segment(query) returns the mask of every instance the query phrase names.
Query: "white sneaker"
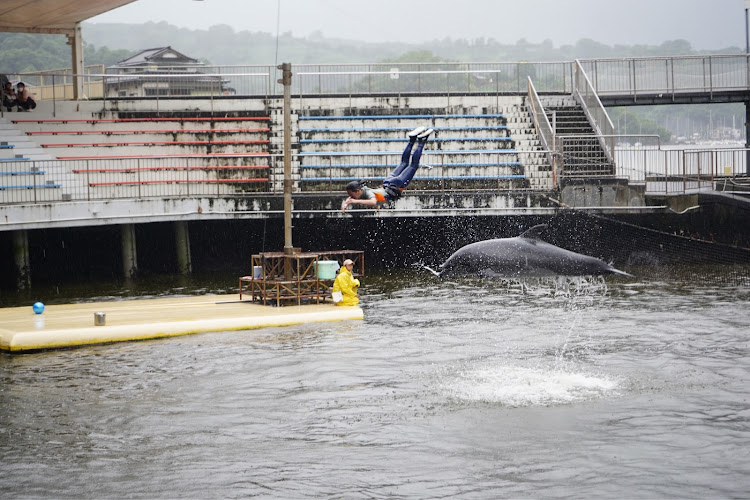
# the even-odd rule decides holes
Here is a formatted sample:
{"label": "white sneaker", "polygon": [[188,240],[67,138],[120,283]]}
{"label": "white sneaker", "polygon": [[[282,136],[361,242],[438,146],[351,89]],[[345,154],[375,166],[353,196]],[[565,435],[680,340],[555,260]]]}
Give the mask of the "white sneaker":
{"label": "white sneaker", "polygon": [[422,126],[420,126],[409,132],[407,135],[410,139],[417,137],[421,134],[426,130],[426,127]]}
{"label": "white sneaker", "polygon": [[434,131],[433,129],[426,129],[419,134],[417,135],[417,139],[421,140],[426,141],[427,139]]}

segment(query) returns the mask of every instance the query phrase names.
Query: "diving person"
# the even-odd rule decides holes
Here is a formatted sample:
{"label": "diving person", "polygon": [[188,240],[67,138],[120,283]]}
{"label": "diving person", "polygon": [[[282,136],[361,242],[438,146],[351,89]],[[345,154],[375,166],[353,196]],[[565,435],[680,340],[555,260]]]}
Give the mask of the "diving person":
{"label": "diving person", "polygon": [[[361,181],[352,181],[346,187],[346,191],[349,197],[342,202],[342,212],[346,212],[347,208],[352,204],[356,204],[373,207],[392,201],[396,201],[411,181],[417,171],[425,143],[434,130],[423,127],[418,127],[407,134],[409,142],[402,154],[400,165],[383,181],[381,188],[372,189],[368,187]],[[412,154],[415,142],[417,146]]]}

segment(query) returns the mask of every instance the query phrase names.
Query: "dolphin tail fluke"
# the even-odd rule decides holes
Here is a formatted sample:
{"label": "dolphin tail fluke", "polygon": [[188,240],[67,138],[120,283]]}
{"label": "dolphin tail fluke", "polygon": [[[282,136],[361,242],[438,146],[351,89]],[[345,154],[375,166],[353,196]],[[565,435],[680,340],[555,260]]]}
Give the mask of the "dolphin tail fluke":
{"label": "dolphin tail fluke", "polygon": [[426,269],[436,276],[437,277],[441,277],[441,276],[440,272],[437,271],[428,266],[425,265],[421,266],[425,269]]}

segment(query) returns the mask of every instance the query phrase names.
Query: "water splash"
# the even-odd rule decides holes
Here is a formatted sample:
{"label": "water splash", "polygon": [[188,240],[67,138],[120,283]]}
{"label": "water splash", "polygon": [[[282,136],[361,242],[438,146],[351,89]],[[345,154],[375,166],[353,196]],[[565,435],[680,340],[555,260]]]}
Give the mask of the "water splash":
{"label": "water splash", "polygon": [[529,368],[505,365],[496,365],[468,369],[459,373],[454,381],[444,386],[450,397],[461,401],[500,404],[511,407],[544,406],[567,404],[606,397],[614,394],[618,386],[616,381],[603,375],[580,373],[558,369]]}
{"label": "water splash", "polygon": [[603,276],[576,276],[572,277],[564,276],[558,276],[547,278],[528,278],[518,282],[524,294],[531,296],[580,297],[584,296],[589,297],[601,297],[607,295],[607,285]]}
{"label": "water splash", "polygon": [[[605,277],[600,275],[529,277],[520,278],[516,277],[484,277],[468,276],[453,277],[441,283],[440,288],[453,283],[475,283],[484,288],[491,288],[496,291],[531,296],[578,297],[582,296],[595,297],[602,297],[607,295],[608,289]],[[421,263],[414,263],[411,267],[426,272],[419,282],[432,283],[429,279],[429,275],[439,277],[439,271]]]}

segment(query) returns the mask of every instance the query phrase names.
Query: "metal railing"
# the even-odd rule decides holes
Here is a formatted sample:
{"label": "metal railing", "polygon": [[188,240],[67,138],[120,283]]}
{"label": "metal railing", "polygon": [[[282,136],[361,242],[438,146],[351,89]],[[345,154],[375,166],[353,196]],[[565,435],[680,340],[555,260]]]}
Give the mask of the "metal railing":
{"label": "metal railing", "polygon": [[[414,191],[451,191],[511,190],[529,189],[521,164],[515,160],[516,153],[490,152],[446,152],[427,150],[422,156],[419,168],[408,189]],[[352,155],[345,153],[329,154],[302,155],[298,157],[303,163],[300,167],[300,190],[311,191],[342,192],[346,184],[352,180],[364,180],[369,182],[370,187],[377,187],[400,162],[401,153],[367,153]]]}
{"label": "metal railing", "polygon": [[615,176],[622,178],[627,178],[630,184],[645,184],[647,179],[664,174],[668,169],[664,161],[665,156],[661,154],[662,148],[660,135],[617,135],[613,137],[615,144]]}
{"label": "metal railing", "polygon": [[[663,184],[664,194],[687,193],[715,189],[719,183],[725,184],[731,180],[736,179],[746,172],[747,148],[732,148],[731,149],[711,150],[687,149],[678,152],[667,150],[663,153],[670,156],[670,161],[667,162],[668,168],[662,182],[658,177],[647,182],[647,192],[659,192]],[[747,184],[747,177],[743,178]]]}
{"label": "metal railing", "polygon": [[279,175],[283,176],[283,170],[275,164],[281,162],[281,157],[276,155],[260,156],[226,156],[219,159],[197,155],[184,157],[60,160],[8,161],[0,162],[0,205],[22,203],[39,203],[125,199],[191,197],[219,197],[272,192],[273,186],[280,185]]}
{"label": "metal railing", "polygon": [[[293,78],[291,91],[293,95],[316,95],[393,94],[406,93],[439,94],[456,92],[491,94],[495,93],[524,94],[526,90],[526,80],[531,76],[538,92],[572,94],[575,84],[576,64],[580,64],[589,76],[593,88],[599,93],[627,95],[642,93],[673,93],[689,91],[716,92],[750,89],[748,55],[723,55],[593,59],[574,61],[546,62],[395,63],[307,64],[292,65]],[[191,72],[196,79],[208,75],[221,75],[236,95],[265,95],[282,93],[279,70],[274,66],[258,65],[228,66],[175,67],[159,73],[165,76]],[[246,81],[245,76],[264,73],[268,77],[263,86]],[[138,74],[110,68],[105,72],[111,76],[137,76]]]}
{"label": "metal railing", "polygon": [[542,146],[546,153],[549,162],[552,166],[553,178],[553,186],[557,188],[557,165],[555,152],[557,148],[555,131],[548,118],[535,87],[530,77],[528,77],[528,100],[530,111],[537,135],[539,136]]}
{"label": "metal railing", "polygon": [[[401,63],[329,64],[294,64],[291,92],[293,96],[342,95],[375,95],[475,93],[484,95],[527,94],[527,78],[533,80],[538,93],[572,94],[575,88],[582,89],[582,82],[576,82],[577,65],[588,75],[592,89],[600,95],[619,95],[636,97],[640,94],[675,95],[682,92],[712,93],[750,90],[750,72],[749,55],[721,55],[604,59],[553,62]],[[270,65],[213,65],[144,69],[106,68],[96,65],[86,68],[83,78],[84,95],[90,99],[145,96],[157,98],[195,96],[204,97],[281,95],[284,91],[279,83],[280,69]],[[53,70],[42,72],[12,74],[6,75],[12,80],[23,80],[39,100],[56,99],[71,99],[73,95],[73,75],[70,70]]]}
{"label": "metal railing", "polygon": [[546,92],[571,92],[571,79],[568,64],[564,62],[546,63],[396,63],[317,65],[295,65],[292,93],[298,95],[338,94],[343,95],[370,94],[400,94],[407,93],[430,94],[461,93],[502,94],[515,94],[525,92],[526,78],[532,76]]}
{"label": "metal railing", "polygon": [[599,141],[605,154],[611,163],[613,160],[614,145],[612,139],[607,139],[614,136],[614,127],[607,113],[589,79],[579,61],[575,61],[575,82],[573,94],[576,99],[582,107],[590,123],[593,127]]}
{"label": "metal railing", "polygon": [[[240,155],[209,159],[200,155],[195,156],[106,159],[10,161],[0,162],[0,205],[27,203],[40,203],[126,199],[198,197],[228,197],[279,192],[283,177],[283,155]],[[523,168],[511,153],[447,153],[428,151],[422,157],[422,164],[409,189],[417,191],[447,191],[527,189]],[[345,185],[352,179],[367,179],[374,188],[399,164],[400,153],[374,153],[363,155],[293,155],[295,165],[304,162],[293,176],[298,185],[297,193],[308,191],[343,192]]]}
{"label": "metal railing", "polygon": [[720,184],[730,184],[740,180],[747,187],[748,179],[746,173],[747,155],[749,150],[745,148],[723,148],[713,149],[669,148],[661,146],[659,136],[618,136],[619,141],[637,141],[619,145],[616,150],[616,176],[623,178],[627,178],[630,184],[645,184],[647,194],[662,194],[666,195],[685,194],[720,188]]}
{"label": "metal railing", "polygon": [[138,72],[125,72],[110,68],[102,75],[106,98],[156,97],[204,97],[227,96],[266,96],[280,92],[280,88],[272,79],[276,73],[276,69],[268,66],[206,66],[204,67],[174,67],[167,70],[160,68],[152,71]]}
{"label": "metal railing", "polygon": [[[232,157],[208,166],[205,158],[197,155],[189,157],[66,160],[0,161],[0,205],[129,199],[198,197],[218,198],[279,193],[283,182],[283,155]],[[663,149],[657,136],[616,136],[615,167],[614,176],[635,185],[645,185],[647,194],[682,194],[715,187],[719,183],[742,181],[747,185],[746,162],[748,148],[704,149]],[[530,190],[525,173],[525,167],[510,155],[501,153],[446,153],[435,151],[423,154],[421,167],[408,189],[415,192],[507,191]],[[295,155],[293,160],[300,168],[294,173],[295,193],[314,191],[340,193],[351,179],[367,179],[375,188],[399,162],[399,154],[369,153],[365,155]],[[601,172],[591,170],[590,175],[601,176]]]}
{"label": "metal railing", "polygon": [[600,140],[610,140],[610,136],[597,136],[589,134],[585,135],[559,135],[556,140],[556,162],[560,178],[585,178],[614,176],[615,172],[613,162],[602,152]]}
{"label": "metal railing", "polygon": [[601,95],[627,95],[636,97],[640,94],[654,94],[673,95],[686,92],[699,92],[708,93],[744,90],[750,89],[749,56],[745,54],[730,55],[684,56],[635,58],[601,59],[581,60],[580,64],[589,76],[595,90]]}

